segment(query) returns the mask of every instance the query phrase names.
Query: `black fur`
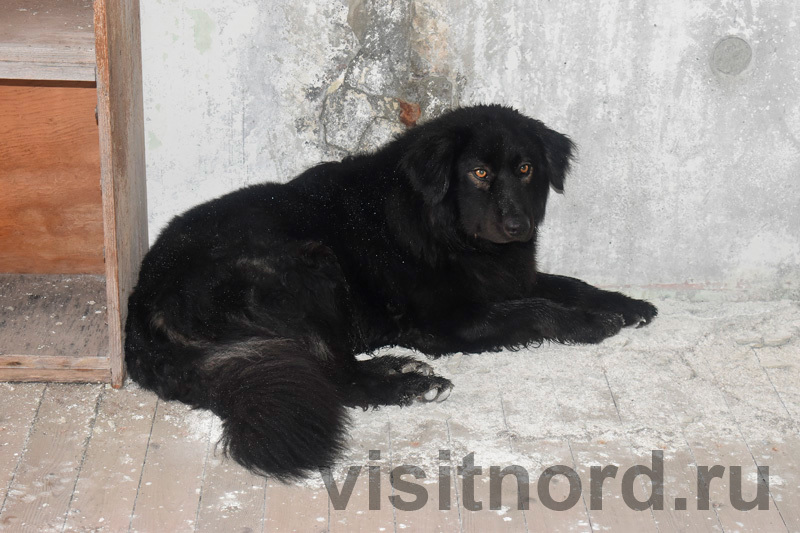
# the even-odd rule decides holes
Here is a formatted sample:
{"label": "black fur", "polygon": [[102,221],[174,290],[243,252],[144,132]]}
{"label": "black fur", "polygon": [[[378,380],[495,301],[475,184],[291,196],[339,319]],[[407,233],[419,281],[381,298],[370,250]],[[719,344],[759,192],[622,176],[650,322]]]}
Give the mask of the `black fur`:
{"label": "black fur", "polygon": [[388,356],[359,361],[354,356],[387,345],[407,346],[431,356],[518,348],[548,340],[566,343],[598,343],[624,326],[646,324],[658,313],[652,304],[598,289],[575,279],[536,272],[535,261],[537,226],[543,220],[549,188],[562,191],[574,147],[568,138],[511,109],[498,106],[479,106],[456,110],[413,129],[376,152],[314,167],[287,183],[247,187],[192,209],[169,223],[143,261],[138,285],[130,298],[125,359],[132,378],[161,397],[212,410],[224,420],[224,447],[234,459],[254,471],[286,479],[331,465],[342,447],[347,418],[345,406],[405,405],[416,399],[443,400],[453,385],[414,359]]}

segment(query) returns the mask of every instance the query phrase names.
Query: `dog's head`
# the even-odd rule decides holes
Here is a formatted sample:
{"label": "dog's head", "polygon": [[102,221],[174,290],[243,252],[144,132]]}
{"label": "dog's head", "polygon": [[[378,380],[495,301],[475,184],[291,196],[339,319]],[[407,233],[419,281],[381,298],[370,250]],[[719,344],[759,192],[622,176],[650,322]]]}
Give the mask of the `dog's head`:
{"label": "dog's head", "polygon": [[541,122],[527,117],[510,108],[495,105],[470,107],[454,110],[407,133],[407,142],[400,166],[428,206],[454,210],[462,229],[467,235],[497,243],[531,240],[544,216],[549,187],[562,193],[573,150],[573,144],[567,137],[548,128]]}

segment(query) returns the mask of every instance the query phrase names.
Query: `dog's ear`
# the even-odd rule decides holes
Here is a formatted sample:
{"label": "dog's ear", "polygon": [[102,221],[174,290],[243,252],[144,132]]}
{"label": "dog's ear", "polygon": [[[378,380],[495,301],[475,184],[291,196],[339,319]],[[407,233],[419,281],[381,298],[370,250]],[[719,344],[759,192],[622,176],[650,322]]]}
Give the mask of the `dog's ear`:
{"label": "dog's ear", "polygon": [[456,141],[454,137],[441,132],[428,130],[423,125],[416,134],[411,136],[410,143],[405,146],[405,152],[402,156],[400,163],[400,168],[407,176],[415,190],[421,193],[426,203],[432,206],[441,202],[449,189],[451,177],[454,171],[456,155]]}
{"label": "dog's ear", "polygon": [[544,151],[548,177],[551,186],[557,193],[564,193],[564,181],[569,171],[571,162],[574,156],[575,145],[568,137],[547,127],[538,120],[531,119],[535,136],[539,141]]}

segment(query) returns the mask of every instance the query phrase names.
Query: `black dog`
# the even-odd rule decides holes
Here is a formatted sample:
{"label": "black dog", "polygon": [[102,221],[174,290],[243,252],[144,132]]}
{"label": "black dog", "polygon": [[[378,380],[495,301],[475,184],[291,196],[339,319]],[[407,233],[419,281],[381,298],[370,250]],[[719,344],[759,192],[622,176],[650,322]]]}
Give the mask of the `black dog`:
{"label": "black dog", "polygon": [[499,106],[479,106],[455,110],[413,129],[376,152],[316,166],[286,184],[265,184],[245,188],[194,208],[170,222],[143,261],[139,282],[130,299],[125,360],[132,378],[161,397],[212,410],[224,420],[223,444],[230,456],[251,470],[285,479],[331,465],[343,446],[347,406],[406,405],[414,400],[441,401],[449,395],[452,384],[412,358],[387,356],[358,361],[354,356],[387,345],[405,346],[434,357],[452,353],[514,349],[548,340],[564,343],[598,343],[628,325],[647,324],[658,312],[652,304],[598,289],[575,279],[536,272],[535,262],[537,226],[543,220],[549,187],[561,192],[574,147],[568,138],[511,109]]}

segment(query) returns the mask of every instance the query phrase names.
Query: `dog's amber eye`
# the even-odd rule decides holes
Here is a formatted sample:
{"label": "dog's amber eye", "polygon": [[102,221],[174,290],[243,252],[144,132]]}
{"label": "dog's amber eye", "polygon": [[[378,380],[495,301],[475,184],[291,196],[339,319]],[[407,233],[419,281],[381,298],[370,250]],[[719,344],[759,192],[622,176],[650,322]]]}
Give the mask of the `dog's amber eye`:
{"label": "dog's amber eye", "polygon": [[519,172],[522,174],[527,174],[529,173],[531,169],[531,165],[526,163],[527,164],[522,164],[519,168]]}
{"label": "dog's amber eye", "polygon": [[474,175],[479,179],[483,180],[487,178],[488,174],[488,173],[485,169],[479,168],[473,171]]}

